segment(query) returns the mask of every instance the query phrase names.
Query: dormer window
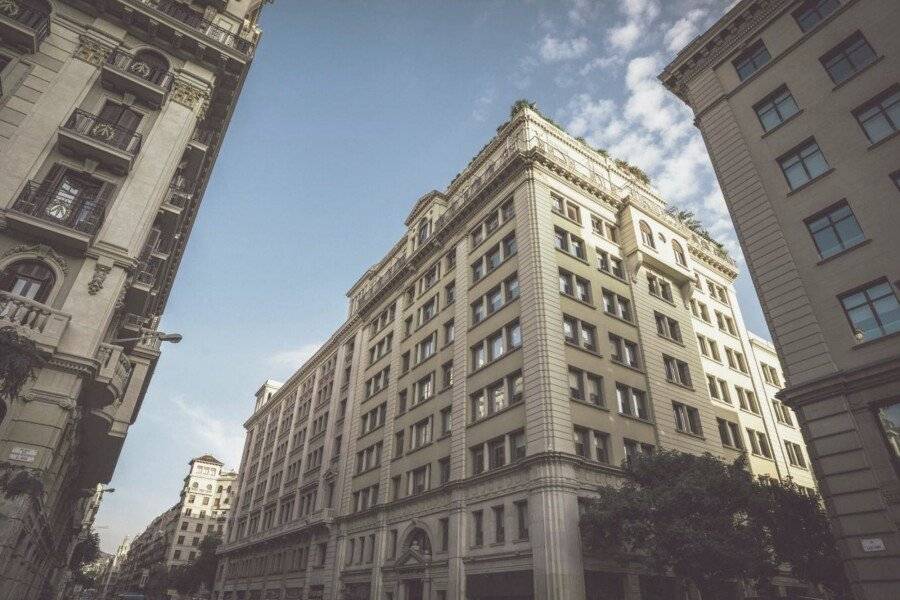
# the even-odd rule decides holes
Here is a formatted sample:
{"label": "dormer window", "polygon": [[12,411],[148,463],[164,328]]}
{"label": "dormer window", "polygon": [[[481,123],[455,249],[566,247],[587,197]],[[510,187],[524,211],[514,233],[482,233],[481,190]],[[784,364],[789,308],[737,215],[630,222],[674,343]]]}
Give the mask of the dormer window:
{"label": "dormer window", "polygon": [[420,246],[427,241],[430,236],[431,232],[431,224],[429,220],[423,219],[419,224],[417,232],[417,237],[418,245]]}

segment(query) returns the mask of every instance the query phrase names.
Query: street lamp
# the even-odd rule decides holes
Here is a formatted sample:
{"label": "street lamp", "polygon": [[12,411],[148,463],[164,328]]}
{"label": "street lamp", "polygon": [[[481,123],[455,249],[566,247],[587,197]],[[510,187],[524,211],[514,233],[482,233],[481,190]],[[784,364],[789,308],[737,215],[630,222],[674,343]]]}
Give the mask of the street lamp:
{"label": "street lamp", "polygon": [[[184,338],[181,334],[175,333],[168,334],[161,331],[158,331],[147,334],[152,337],[155,337],[161,341],[174,343],[177,344]],[[138,337],[114,339],[110,343],[114,344],[139,341],[145,339],[147,335]]]}

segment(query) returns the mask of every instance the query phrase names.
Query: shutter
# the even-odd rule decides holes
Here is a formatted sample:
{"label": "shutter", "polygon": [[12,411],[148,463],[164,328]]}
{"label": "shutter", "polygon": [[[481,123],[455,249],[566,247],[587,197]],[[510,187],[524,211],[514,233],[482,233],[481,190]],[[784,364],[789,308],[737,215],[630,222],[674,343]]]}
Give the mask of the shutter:
{"label": "shutter", "polygon": [[111,200],[117,186],[109,182],[103,182],[100,187],[93,201],[89,197],[85,196],[82,200],[79,212],[77,219],[76,228],[81,231],[92,234],[97,232],[102,222],[105,215],[107,206]]}

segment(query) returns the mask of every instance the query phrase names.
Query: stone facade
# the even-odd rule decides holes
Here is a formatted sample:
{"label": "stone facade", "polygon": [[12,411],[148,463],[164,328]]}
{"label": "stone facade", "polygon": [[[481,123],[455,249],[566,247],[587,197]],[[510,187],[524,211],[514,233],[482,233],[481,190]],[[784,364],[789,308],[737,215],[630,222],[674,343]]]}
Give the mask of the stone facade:
{"label": "stone facade", "polygon": [[0,526],[0,587],[10,596],[27,600],[60,588],[86,502],[98,482],[109,482],[129,427],[135,420],[160,352],[158,324],[224,133],[252,57],[259,31],[255,25],[261,0],[220,2],[11,0],[0,3],[0,326],[11,326],[35,341],[48,361],[18,399],[0,403],[0,466],[5,476],[25,470],[43,482],[43,492],[0,501],[5,518]]}
{"label": "stone facade", "polygon": [[796,411],[849,576],[860,598],[877,599],[897,598],[900,582],[900,384],[899,236],[900,147],[897,81],[900,76],[900,39],[895,33],[900,20],[900,4],[892,0],[833,0],[827,1],[743,0],[683,50],[660,76],[663,82],[692,108],[716,170],[789,384],[777,395]]}
{"label": "stone facade", "polygon": [[801,442],[789,409],[773,416],[775,386],[764,387],[761,360],[780,379],[781,371],[770,344],[746,332],[732,285],[738,273],[733,259],[666,213],[664,202],[653,190],[616,167],[613,161],[562,132],[526,107],[515,114],[444,192],[431,191],[416,202],[406,222],[409,232],[349,290],[349,318],[285,384],[268,380],[259,390],[247,430],[235,506],[221,554],[214,598],[223,600],[371,598],[381,600],[648,598],[666,597],[666,583],[634,568],[583,555],[578,530],[579,500],[592,497],[599,485],[617,482],[626,456],[659,448],[713,453],[730,459],[751,448],[750,468],[760,476],[789,477],[809,489],[815,487],[802,450],[796,466],[785,459],[785,441]]}

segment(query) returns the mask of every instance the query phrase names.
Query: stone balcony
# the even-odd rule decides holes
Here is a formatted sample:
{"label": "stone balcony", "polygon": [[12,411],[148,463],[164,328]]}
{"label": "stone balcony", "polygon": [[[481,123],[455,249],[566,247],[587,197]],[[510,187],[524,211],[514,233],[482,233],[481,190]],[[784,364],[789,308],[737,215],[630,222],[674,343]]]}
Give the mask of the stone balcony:
{"label": "stone balcony", "polygon": [[69,118],[59,129],[59,149],[64,154],[82,159],[86,158],[96,160],[116,174],[123,175],[128,173],[141,146],[142,140],[141,134],[77,108]]}
{"label": "stone balcony", "polygon": [[113,90],[122,93],[129,93],[148,106],[158,110],[165,101],[174,81],[174,76],[172,71],[157,69],[126,52],[117,49],[110,53],[101,70],[101,82],[104,88]]}
{"label": "stone balcony", "polygon": [[132,364],[124,352],[124,347],[105,343],[101,343],[96,354],[96,359],[99,363],[100,367],[95,379],[106,388],[111,401],[121,399],[124,394],[129,382],[133,368]]}
{"label": "stone balcony", "polygon": [[0,290],[0,327],[13,326],[22,335],[34,341],[41,350],[52,354],[58,346],[71,318],[68,314],[53,309],[44,304]]}
{"label": "stone balcony", "polygon": [[50,16],[36,7],[30,6],[21,0],[7,0],[0,3],[0,38],[10,45],[20,49],[29,54],[36,53],[42,41],[49,34]]}
{"label": "stone balcony", "polygon": [[54,244],[82,251],[86,250],[105,217],[105,204],[102,200],[92,197],[70,197],[52,190],[47,186],[35,181],[28,181],[5,217],[10,227],[32,236],[47,240]]}

